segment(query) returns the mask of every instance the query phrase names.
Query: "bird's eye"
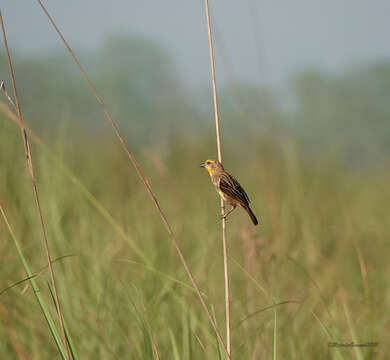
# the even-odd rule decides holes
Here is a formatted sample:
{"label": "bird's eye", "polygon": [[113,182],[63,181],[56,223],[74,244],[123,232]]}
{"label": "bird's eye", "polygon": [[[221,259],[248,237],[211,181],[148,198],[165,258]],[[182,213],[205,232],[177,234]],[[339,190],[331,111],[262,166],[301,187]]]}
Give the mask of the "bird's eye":
{"label": "bird's eye", "polygon": [[207,162],[206,160],[206,164],[209,165],[210,163],[209,159]]}

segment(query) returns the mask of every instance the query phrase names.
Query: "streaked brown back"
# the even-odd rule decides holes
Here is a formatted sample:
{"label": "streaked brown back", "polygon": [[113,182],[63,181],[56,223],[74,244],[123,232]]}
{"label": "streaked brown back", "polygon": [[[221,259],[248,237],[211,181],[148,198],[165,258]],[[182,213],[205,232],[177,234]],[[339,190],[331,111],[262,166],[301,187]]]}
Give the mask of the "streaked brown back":
{"label": "streaked brown back", "polygon": [[222,192],[234,199],[240,202],[244,205],[249,205],[250,201],[248,196],[245,191],[239,183],[233,176],[228,173],[224,171],[223,172],[220,176],[219,187]]}

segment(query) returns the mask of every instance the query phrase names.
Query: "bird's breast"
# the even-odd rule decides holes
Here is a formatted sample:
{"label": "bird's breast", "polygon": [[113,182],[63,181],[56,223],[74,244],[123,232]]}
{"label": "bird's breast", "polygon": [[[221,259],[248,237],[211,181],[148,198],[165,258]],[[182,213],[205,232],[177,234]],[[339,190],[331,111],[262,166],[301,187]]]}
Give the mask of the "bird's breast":
{"label": "bird's breast", "polygon": [[221,197],[223,199],[226,201],[227,200],[224,194],[221,190],[217,189],[216,189],[218,193]]}

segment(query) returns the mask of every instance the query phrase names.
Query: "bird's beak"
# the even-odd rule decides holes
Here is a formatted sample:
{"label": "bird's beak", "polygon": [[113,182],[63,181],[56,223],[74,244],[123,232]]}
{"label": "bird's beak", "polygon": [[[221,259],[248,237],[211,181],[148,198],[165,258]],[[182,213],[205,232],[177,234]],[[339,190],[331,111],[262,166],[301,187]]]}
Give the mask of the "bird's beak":
{"label": "bird's beak", "polygon": [[201,163],[200,166],[201,167],[205,168],[206,166],[206,164],[205,163]]}

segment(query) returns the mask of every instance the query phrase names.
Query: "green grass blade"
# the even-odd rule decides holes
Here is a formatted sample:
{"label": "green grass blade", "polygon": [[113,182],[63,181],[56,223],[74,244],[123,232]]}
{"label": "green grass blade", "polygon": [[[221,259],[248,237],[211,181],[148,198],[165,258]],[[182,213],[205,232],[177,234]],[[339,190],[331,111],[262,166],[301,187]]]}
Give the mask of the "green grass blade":
{"label": "green grass blade", "polygon": [[[38,272],[18,281],[13,283],[0,291],[0,296],[2,295],[9,290],[16,286],[24,283],[25,282],[40,276],[43,271],[48,268],[48,265],[46,265],[38,271]],[[65,258],[77,256],[75,255],[64,255],[59,257],[58,257],[52,261],[53,265],[54,263]]]}
{"label": "green grass blade", "polygon": [[173,333],[171,329],[169,329],[169,335],[172,347],[172,351],[173,359],[176,360],[181,360],[178,349],[177,342]]}
{"label": "green grass blade", "polygon": [[236,328],[247,320],[256,315],[265,311],[275,308],[275,307],[287,304],[293,303],[297,304],[301,304],[301,302],[299,301],[292,300],[288,300],[286,301],[280,302],[263,308],[249,314],[244,318],[239,321],[235,326]]}
{"label": "green grass blade", "polygon": [[277,356],[276,355],[277,345],[276,347],[277,341],[277,312],[278,311],[274,310],[274,320],[273,337],[273,354],[272,359],[275,360],[276,360]]}
{"label": "green grass blade", "polygon": [[62,359],[66,360],[66,355],[52,318],[49,312],[46,307],[42,298],[38,287],[33,277],[34,277],[29,267],[25,258],[10,224],[2,206],[0,204],[0,211],[2,215],[15,246],[19,257],[22,263],[28,277],[38,303],[48,325],[49,329],[57,347]]}
{"label": "green grass blade", "polygon": [[[333,335],[321,320],[312,310],[310,312],[320,325],[321,328],[328,337],[330,341],[334,341],[335,339]],[[335,348],[336,350],[337,358],[342,359],[343,359],[343,357],[341,353],[339,348]]]}
{"label": "green grass blade", "polygon": [[[65,334],[66,338],[71,354],[73,360],[78,360],[78,357],[72,340],[66,324],[65,317],[63,318]],[[48,286],[51,296],[54,306],[56,305],[55,299],[50,283],[48,283]]]}

